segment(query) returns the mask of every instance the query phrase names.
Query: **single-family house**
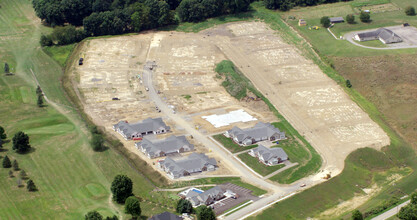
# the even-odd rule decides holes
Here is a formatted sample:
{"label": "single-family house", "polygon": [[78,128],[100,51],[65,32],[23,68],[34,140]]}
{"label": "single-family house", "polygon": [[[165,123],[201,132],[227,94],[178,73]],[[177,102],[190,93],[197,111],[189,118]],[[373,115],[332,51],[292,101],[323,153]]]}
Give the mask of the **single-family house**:
{"label": "single-family house", "polygon": [[136,148],[140,150],[149,158],[153,158],[162,157],[174,153],[181,153],[191,151],[194,149],[194,145],[189,143],[185,136],[175,136],[173,135],[165,139],[159,140],[151,140],[145,137],[144,137],[142,141],[135,144]]}
{"label": "single-family house", "polygon": [[159,168],[166,172],[170,177],[174,179],[190,175],[194,173],[197,173],[205,171],[214,171],[217,167],[217,163],[214,158],[210,158],[203,153],[191,153],[187,158],[179,160],[175,160],[170,157],[167,158],[158,162]]}
{"label": "single-family house", "polygon": [[170,127],[165,124],[162,119],[163,118],[149,118],[137,123],[131,124],[126,121],[121,121],[113,126],[113,129],[117,132],[124,137],[125,140],[129,140],[142,138],[144,136],[150,134],[160,134],[165,133],[170,131]]}
{"label": "single-family house", "polygon": [[288,160],[288,156],[282,148],[268,148],[262,145],[260,145],[256,148],[254,148],[249,151],[249,154],[254,157],[258,158],[259,161],[269,166],[276,165],[284,161]]}
{"label": "single-family house", "polygon": [[336,23],[340,23],[344,22],[344,18],[342,17],[331,17],[330,19],[329,17],[330,23],[334,23],[332,24]]}
{"label": "single-family house", "polygon": [[183,220],[183,217],[175,215],[175,214],[169,212],[166,212],[159,214],[151,217],[147,219],[150,220]]}
{"label": "single-family house", "polygon": [[268,140],[272,141],[285,139],[285,132],[281,132],[278,128],[269,123],[258,122],[254,127],[246,129],[241,129],[235,126],[230,130],[226,131],[224,135],[227,137],[232,138],[233,141],[240,145],[251,145],[257,142],[261,141]]}
{"label": "single-family house", "polygon": [[362,32],[357,34],[352,38],[358,41],[361,41],[380,40],[382,43],[387,44],[402,42],[402,41],[401,37],[400,37],[392,31],[388,29],[384,28],[380,28],[374,31]]}
{"label": "single-family house", "polygon": [[199,205],[204,205],[208,206],[224,198],[238,198],[237,194],[230,190],[231,189],[223,190],[220,186],[216,186],[206,191],[205,191],[195,188],[190,188],[180,193],[179,196],[184,199],[189,200],[193,206],[194,207],[201,206]]}

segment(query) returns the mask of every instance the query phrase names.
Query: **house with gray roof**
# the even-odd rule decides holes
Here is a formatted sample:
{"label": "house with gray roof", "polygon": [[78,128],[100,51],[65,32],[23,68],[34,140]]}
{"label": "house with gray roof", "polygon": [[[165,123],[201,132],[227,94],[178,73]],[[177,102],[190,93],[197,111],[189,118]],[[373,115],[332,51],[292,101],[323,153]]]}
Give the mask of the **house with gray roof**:
{"label": "house with gray roof", "polygon": [[260,145],[256,148],[254,148],[249,151],[249,154],[254,157],[258,158],[259,161],[269,166],[276,165],[289,159],[288,156],[282,148],[268,148],[262,145]]}
{"label": "house with gray roof", "polygon": [[342,17],[330,17],[329,19],[331,23],[340,23],[344,22],[344,18]]}
{"label": "house with gray roof", "polygon": [[220,188],[222,187],[216,186],[215,187],[208,189],[210,190],[203,191],[191,190],[185,195],[185,199],[189,200],[193,206],[194,207],[196,207],[202,205],[206,205],[206,206],[210,205],[216,201],[217,201],[225,197],[225,191]]}
{"label": "house with gray roof", "polygon": [[204,171],[214,171],[217,167],[217,163],[214,158],[210,158],[203,153],[192,153],[186,159],[175,160],[170,157],[168,157],[164,160],[159,161],[158,164],[159,168],[166,172],[170,177],[174,179],[190,175],[194,173],[200,173]]}
{"label": "house with gray roof", "polygon": [[354,39],[361,42],[364,41],[376,40],[380,40],[382,43],[387,44],[402,42],[402,41],[401,37],[400,37],[392,31],[388,29],[384,28],[380,28],[374,31],[362,32],[357,34],[352,38]]}
{"label": "house with gray roof", "polygon": [[142,138],[144,136],[150,134],[160,134],[165,133],[170,131],[170,127],[165,124],[162,119],[163,118],[149,118],[137,123],[131,124],[126,121],[121,121],[113,126],[113,129],[124,137],[125,140],[129,140]]}
{"label": "house with gray roof", "polygon": [[235,126],[230,130],[226,131],[224,135],[227,137],[232,138],[233,141],[240,145],[251,145],[257,142],[261,141],[268,140],[272,141],[285,139],[285,132],[281,132],[278,128],[269,123],[258,122],[254,127],[246,129],[241,129]]}
{"label": "house with gray roof", "polygon": [[153,158],[162,157],[174,153],[181,153],[190,151],[194,150],[194,145],[189,143],[185,136],[175,136],[173,135],[165,139],[159,140],[151,140],[145,137],[144,137],[142,141],[135,144],[136,148],[140,150],[149,158]]}
{"label": "house with gray roof", "polygon": [[175,215],[175,214],[169,212],[166,212],[153,216],[147,220],[183,220],[183,217]]}

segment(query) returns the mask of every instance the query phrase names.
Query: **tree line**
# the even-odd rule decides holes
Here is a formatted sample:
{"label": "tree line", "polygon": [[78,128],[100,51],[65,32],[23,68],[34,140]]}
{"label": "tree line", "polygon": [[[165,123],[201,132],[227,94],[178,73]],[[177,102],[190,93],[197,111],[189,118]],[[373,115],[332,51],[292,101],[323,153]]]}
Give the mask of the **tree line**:
{"label": "tree line", "polygon": [[176,24],[181,21],[192,22],[196,22],[208,18],[225,14],[235,13],[247,11],[252,0],[33,0],[32,3],[38,17],[42,19],[45,23],[53,27],[58,26],[65,26],[55,28],[52,34],[42,36],[40,41],[42,46],[63,45],[79,42],[86,37],[93,36],[114,35],[151,29],[173,24]]}

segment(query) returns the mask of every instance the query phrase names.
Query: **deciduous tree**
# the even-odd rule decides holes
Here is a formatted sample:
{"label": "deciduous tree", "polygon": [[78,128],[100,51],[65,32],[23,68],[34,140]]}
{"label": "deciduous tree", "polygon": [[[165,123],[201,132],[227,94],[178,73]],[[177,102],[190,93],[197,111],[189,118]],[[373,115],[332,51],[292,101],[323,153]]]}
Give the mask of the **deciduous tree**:
{"label": "deciduous tree", "polygon": [[405,14],[409,16],[415,16],[416,15],[415,8],[411,6],[409,6],[405,8]]}
{"label": "deciduous tree", "polygon": [[103,216],[99,213],[96,211],[92,211],[88,212],[85,216],[85,220],[102,220],[103,218]]}
{"label": "deciduous tree", "polygon": [[363,220],[363,216],[361,212],[358,210],[354,210],[352,214],[352,220]]}
{"label": "deciduous tree", "polygon": [[132,180],[128,177],[124,175],[117,175],[114,179],[111,186],[111,191],[113,195],[113,200],[120,204],[124,203],[126,199],[130,196],[132,196],[132,189],[133,185]]}
{"label": "deciduous tree", "polygon": [[360,18],[361,22],[366,23],[370,22],[370,14],[369,12],[365,12],[363,10],[360,14]]}
{"label": "deciduous tree", "polygon": [[191,213],[193,212],[193,208],[191,202],[187,200],[183,199],[180,199],[177,204],[177,205],[176,209],[177,213]]}
{"label": "deciduous tree", "polygon": [[24,153],[30,150],[31,148],[30,144],[29,143],[29,139],[28,135],[21,131],[17,132],[19,133],[16,133],[12,140],[13,144],[13,150],[17,150],[15,151],[19,153]]}
{"label": "deciduous tree", "polygon": [[199,206],[196,211],[197,213],[197,219],[200,220],[215,220],[216,218],[214,211],[209,207],[202,205],[204,206]]}
{"label": "deciduous tree", "polygon": [[323,16],[320,21],[320,23],[321,23],[323,27],[328,28],[330,25],[330,20],[328,16]]}
{"label": "deciduous tree", "polygon": [[135,196],[131,196],[127,198],[125,202],[125,213],[132,215],[132,217],[133,219],[137,219],[141,214],[140,202],[139,202],[138,198],[134,197]]}
{"label": "deciduous tree", "polygon": [[348,14],[346,17],[346,19],[347,23],[352,24],[356,23],[355,22],[355,16],[352,14]]}

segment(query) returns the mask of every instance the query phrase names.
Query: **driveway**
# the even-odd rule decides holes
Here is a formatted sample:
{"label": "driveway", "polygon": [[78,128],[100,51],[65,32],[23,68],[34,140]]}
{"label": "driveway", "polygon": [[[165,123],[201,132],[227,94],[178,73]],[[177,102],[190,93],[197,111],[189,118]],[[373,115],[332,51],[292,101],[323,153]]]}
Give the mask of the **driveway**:
{"label": "driveway", "polygon": [[417,28],[413,27],[404,27],[400,26],[396,26],[386,27],[386,29],[388,29],[394,32],[395,33],[403,39],[403,42],[399,43],[389,44],[385,45],[388,47],[371,47],[362,45],[357,42],[358,41],[353,40],[354,35],[364,32],[373,31],[377,29],[372,29],[360,31],[350,32],[344,35],[344,39],[348,40],[351,43],[357,46],[369,49],[382,50],[404,49],[411,48],[417,48]]}

